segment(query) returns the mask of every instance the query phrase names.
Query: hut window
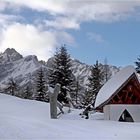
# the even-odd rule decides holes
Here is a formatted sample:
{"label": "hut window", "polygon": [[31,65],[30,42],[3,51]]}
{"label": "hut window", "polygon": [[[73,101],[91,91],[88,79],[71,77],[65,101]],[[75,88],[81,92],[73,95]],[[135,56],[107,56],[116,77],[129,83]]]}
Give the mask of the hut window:
{"label": "hut window", "polygon": [[129,112],[125,109],[123,113],[121,115],[119,119],[119,121],[124,122],[134,122],[133,118],[132,117]]}

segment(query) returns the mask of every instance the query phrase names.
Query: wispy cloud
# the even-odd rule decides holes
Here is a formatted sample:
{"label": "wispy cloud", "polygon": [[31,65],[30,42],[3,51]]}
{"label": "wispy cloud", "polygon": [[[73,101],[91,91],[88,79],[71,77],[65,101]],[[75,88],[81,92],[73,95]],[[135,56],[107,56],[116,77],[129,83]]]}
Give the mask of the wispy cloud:
{"label": "wispy cloud", "polygon": [[87,36],[90,40],[93,40],[97,42],[97,43],[101,43],[105,42],[105,41],[101,35],[94,32],[89,32],[88,31]]}
{"label": "wispy cloud", "polygon": [[47,27],[58,29],[79,29],[80,27],[76,20],[72,19],[74,18],[69,19],[65,17],[59,17],[54,20],[45,20],[44,22]]}
{"label": "wispy cloud", "polygon": [[10,3],[15,3],[16,5],[23,6],[23,5],[39,11],[45,11],[49,13],[50,15],[60,17],[68,18],[72,19],[72,18],[79,23],[81,22],[90,21],[94,21],[111,22],[121,20],[124,18],[122,17],[131,16],[132,13],[135,13],[137,5],[138,6],[140,6],[140,2],[138,1],[111,1],[113,2],[107,1],[84,1],[78,0],[74,1],[68,0],[34,0],[36,1],[30,0],[26,0],[22,1],[16,0],[0,0],[4,2],[6,1]]}
{"label": "wispy cloud", "polygon": [[0,15],[0,26],[5,27],[9,25],[10,24],[12,24],[16,22],[21,19],[22,19],[22,17],[18,15],[17,16],[15,15],[1,14]]}
{"label": "wispy cloud", "polygon": [[62,13],[66,10],[64,10],[67,3],[66,1],[62,0],[0,0],[3,2],[15,3],[15,4],[20,6],[23,7],[21,6],[26,6],[39,11],[47,11],[51,13],[52,14],[57,14]]}

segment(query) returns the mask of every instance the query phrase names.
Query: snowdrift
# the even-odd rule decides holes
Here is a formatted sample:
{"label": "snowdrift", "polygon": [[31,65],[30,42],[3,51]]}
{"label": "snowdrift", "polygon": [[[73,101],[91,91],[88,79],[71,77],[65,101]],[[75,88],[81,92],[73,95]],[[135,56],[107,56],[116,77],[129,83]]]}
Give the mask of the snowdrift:
{"label": "snowdrift", "polygon": [[20,139],[32,139],[43,140],[41,139],[48,140],[54,139],[59,140],[68,140],[66,139],[73,140],[95,140],[99,139],[102,140],[107,139],[107,140],[130,139],[134,140],[135,139],[140,139],[140,132],[139,134],[140,123],[122,123],[118,122],[106,121],[102,120],[103,115],[99,114],[95,114],[91,116],[89,120],[84,119],[79,116],[80,110],[74,110],[73,109],[71,113],[66,113],[62,116],[61,116],[56,120],[52,120],[50,119],[49,110],[49,104],[36,101],[20,99],[19,98],[3,94],[0,94],[0,140],[9,139],[19,140]]}

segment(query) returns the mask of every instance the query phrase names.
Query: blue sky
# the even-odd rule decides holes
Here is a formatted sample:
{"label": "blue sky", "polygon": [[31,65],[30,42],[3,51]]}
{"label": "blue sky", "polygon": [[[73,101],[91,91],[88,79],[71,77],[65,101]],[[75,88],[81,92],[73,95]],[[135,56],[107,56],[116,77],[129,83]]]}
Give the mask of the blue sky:
{"label": "blue sky", "polygon": [[79,60],[85,63],[90,64],[94,64],[98,60],[103,63],[106,58],[108,63],[114,65],[119,66],[134,65],[134,63],[140,55],[140,12],[140,1],[107,1],[100,1],[72,0],[74,1],[66,0],[26,0],[22,1],[16,0],[0,0],[0,30],[1,34],[0,41],[0,47],[2,52],[8,47],[14,48],[18,51],[25,56],[31,54],[37,55],[39,59],[47,60],[49,58],[53,55],[57,47],[61,46],[62,44],[66,44],[68,51],[71,55],[71,57]]}
{"label": "blue sky", "polygon": [[[93,23],[83,24],[82,27],[81,31],[74,33],[76,37],[76,42],[78,42],[78,44],[82,44],[82,47],[74,48],[74,53],[72,47],[71,52],[75,57],[77,53],[78,54],[77,58],[83,61],[87,62],[91,64],[97,60],[95,59],[97,59],[103,63],[104,63],[104,59],[107,58],[108,62],[109,63],[120,66],[129,65],[135,65],[133,64],[136,60],[136,59],[140,54],[140,38],[139,40],[140,34],[140,22],[129,19],[129,20],[119,22],[111,23]],[[102,42],[99,42],[93,39],[88,38],[87,36],[87,32],[95,33],[101,35],[103,40]]]}

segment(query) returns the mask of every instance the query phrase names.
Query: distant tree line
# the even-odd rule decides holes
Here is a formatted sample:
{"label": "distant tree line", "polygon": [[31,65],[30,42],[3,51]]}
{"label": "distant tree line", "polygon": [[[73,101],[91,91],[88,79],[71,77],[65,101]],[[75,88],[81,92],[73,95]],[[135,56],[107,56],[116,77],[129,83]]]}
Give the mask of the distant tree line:
{"label": "distant tree line", "polygon": [[[15,79],[11,77],[11,79],[10,77],[6,86],[6,88],[4,88],[4,93],[14,96],[15,96],[26,99],[34,99],[40,101],[49,102],[49,98],[47,94],[47,86],[43,70],[41,67],[36,74],[35,85],[31,85],[33,84],[30,82],[29,82],[25,85],[21,87]],[[1,90],[3,91],[2,88]]]}

